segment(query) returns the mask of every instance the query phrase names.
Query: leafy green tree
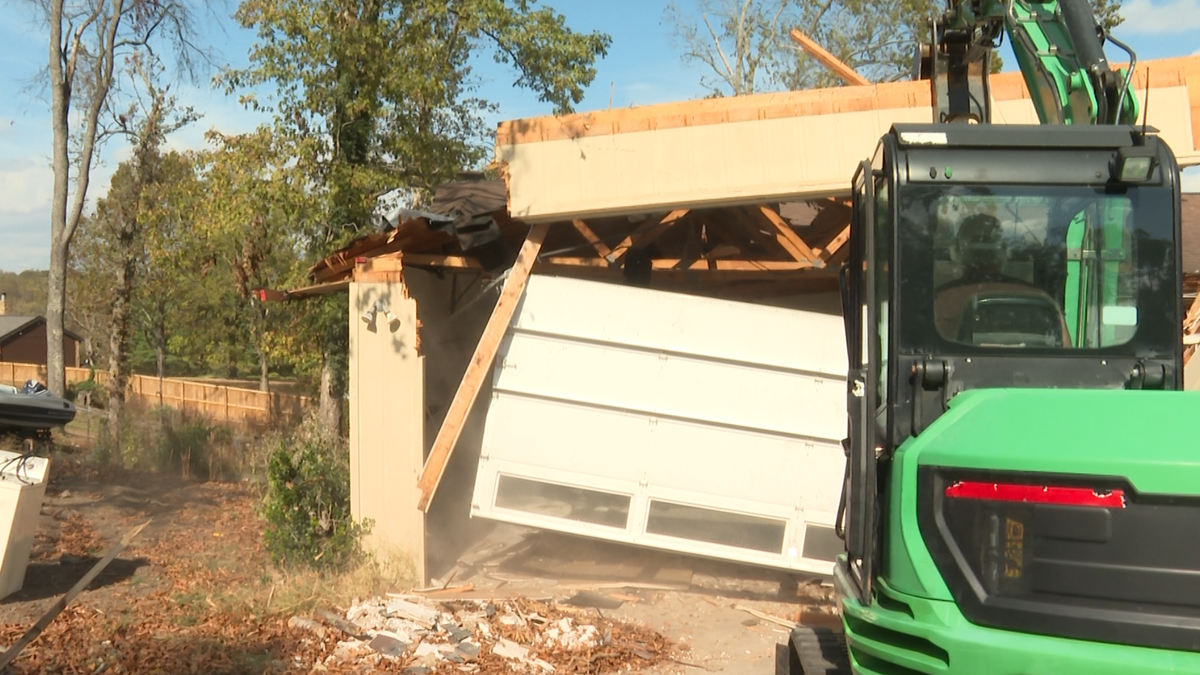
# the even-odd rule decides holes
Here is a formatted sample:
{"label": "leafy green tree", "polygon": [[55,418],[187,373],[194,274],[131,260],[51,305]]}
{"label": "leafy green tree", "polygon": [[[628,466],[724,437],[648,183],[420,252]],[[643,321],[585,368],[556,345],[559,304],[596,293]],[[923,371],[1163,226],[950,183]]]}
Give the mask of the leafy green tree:
{"label": "leafy green tree", "polygon": [[119,117],[117,129],[131,140],[133,147],[132,157],[119,165],[113,177],[108,194],[97,203],[96,223],[104,229],[115,262],[111,301],[109,356],[109,389],[107,399],[111,433],[118,434],[124,427],[124,403],[130,370],[129,353],[139,267],[144,267],[145,244],[148,233],[163,222],[177,219],[187,210],[178,203],[179,192],[171,188],[189,177],[191,170],[187,160],[174,153],[163,155],[160,149],[168,134],[193,121],[194,116],[190,109],[178,110],[173,98],[156,84],[158,69],[152,53],[135,52],[128,60],[135,86],[141,86],[143,97]]}
{"label": "leafy green tree", "polygon": [[[203,247],[222,272],[212,276],[226,286],[217,293],[232,301],[222,323],[246,337],[229,341],[252,346],[258,365],[261,391],[269,391],[269,371],[281,341],[276,334],[279,329],[294,330],[287,321],[294,313],[285,305],[262,302],[256,293],[260,289],[287,286],[301,281],[301,225],[316,208],[306,176],[295,165],[282,160],[291,154],[267,128],[252,133],[238,136],[209,135],[219,147],[200,156],[200,169],[203,176],[205,197],[200,208],[197,232],[203,239]],[[282,340],[286,346],[306,352],[305,345]]]}
{"label": "leafy green tree", "polygon": [[[490,52],[497,61],[514,66],[516,86],[530,89],[560,113],[582,100],[583,90],[595,76],[594,59],[605,54],[611,39],[599,33],[581,34],[568,29],[564,18],[548,7],[537,7],[529,0],[244,0],[235,15],[243,26],[257,30],[259,40],[251,52],[249,68],[227,71],[221,79],[229,92],[267,85],[273,90],[270,102],[243,95],[244,104],[274,112],[274,132],[287,138],[298,166],[308,174],[311,192],[321,200],[320,214],[302,232],[306,255],[317,259],[353,237],[369,224],[375,195],[396,187],[432,189],[465,166],[476,164],[485,156],[487,131],[482,116],[495,105],[476,96],[470,63],[475,54]],[[327,435],[338,433],[347,364],[348,338],[346,297],[338,296],[315,302],[309,311],[322,352],[321,409]]]}

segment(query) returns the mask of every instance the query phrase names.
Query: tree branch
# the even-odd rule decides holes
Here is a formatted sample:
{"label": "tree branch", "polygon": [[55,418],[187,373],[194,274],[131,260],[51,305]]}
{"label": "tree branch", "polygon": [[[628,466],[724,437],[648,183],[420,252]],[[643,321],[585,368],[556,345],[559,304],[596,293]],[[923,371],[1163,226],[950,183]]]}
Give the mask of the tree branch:
{"label": "tree branch", "polygon": [[740,94],[740,83],[737,81],[737,77],[721,47],[719,39],[708,20],[707,13],[702,13],[702,17],[712,36],[715,47],[725,67],[728,74],[728,80],[736,95]]}

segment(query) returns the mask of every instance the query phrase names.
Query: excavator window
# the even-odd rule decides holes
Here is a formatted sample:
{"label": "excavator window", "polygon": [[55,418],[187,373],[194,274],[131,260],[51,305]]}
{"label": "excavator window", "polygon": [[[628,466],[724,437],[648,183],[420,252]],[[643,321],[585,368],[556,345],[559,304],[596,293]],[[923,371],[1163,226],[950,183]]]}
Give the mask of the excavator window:
{"label": "excavator window", "polygon": [[[908,250],[917,250],[913,235],[932,244],[915,260],[910,256],[901,263],[903,283],[913,290],[917,278],[926,277],[934,329],[942,341],[980,348],[1027,349],[1096,349],[1125,345],[1139,330],[1139,294],[1155,274],[1153,255],[1139,259],[1138,241],[1156,236],[1135,218],[1134,191],[1108,193],[1090,188],[1041,186],[990,186],[938,191],[923,187],[910,190],[900,207],[900,239]],[[913,265],[931,268],[914,277]],[[1161,253],[1160,244],[1150,248]]]}

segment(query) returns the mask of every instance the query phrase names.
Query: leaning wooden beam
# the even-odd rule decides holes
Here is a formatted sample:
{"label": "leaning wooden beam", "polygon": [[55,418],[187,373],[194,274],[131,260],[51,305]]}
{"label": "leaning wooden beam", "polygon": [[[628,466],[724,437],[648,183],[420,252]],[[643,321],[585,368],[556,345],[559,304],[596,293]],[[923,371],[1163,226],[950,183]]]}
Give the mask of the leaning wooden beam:
{"label": "leaning wooden beam", "polygon": [[776,239],[781,246],[795,259],[800,262],[807,262],[811,264],[819,260],[817,255],[792,229],[790,225],[775,211],[766,205],[760,205],[759,210],[771,223],[777,231]]}
{"label": "leaning wooden beam", "polygon": [[531,271],[540,251],[549,225],[544,223],[532,226],[512,268],[503,289],[436,437],[417,484],[421,493],[417,508],[427,512],[467,418],[478,396],[481,386],[489,374],[500,343],[506,332],[525,289]]}
{"label": "leaning wooden beam", "polygon": [[796,29],[791,29],[790,34],[791,38],[807,53],[850,85],[867,86],[872,83],[859,74],[852,68],[834,56],[810,38]]}
{"label": "leaning wooden beam", "polygon": [[629,249],[638,248],[649,245],[670,227],[689,213],[689,209],[679,209],[670,212],[656,223],[646,223],[640,226],[616,246],[609,255],[605,256],[609,263],[615,264],[622,259]]}
{"label": "leaning wooden beam", "polygon": [[572,223],[574,227],[593,247],[601,257],[608,257],[612,252],[586,223],[586,222],[580,219],[573,219]]}

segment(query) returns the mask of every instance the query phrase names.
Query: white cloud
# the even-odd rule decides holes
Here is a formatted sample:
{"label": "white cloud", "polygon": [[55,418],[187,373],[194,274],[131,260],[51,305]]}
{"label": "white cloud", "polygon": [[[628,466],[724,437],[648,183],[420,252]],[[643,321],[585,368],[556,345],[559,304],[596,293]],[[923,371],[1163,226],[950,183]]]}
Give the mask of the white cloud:
{"label": "white cloud", "polygon": [[21,158],[0,163],[0,214],[28,214],[42,208],[48,207],[51,199],[53,179],[53,173],[49,166],[32,158]]}
{"label": "white cloud", "polygon": [[1190,167],[1183,170],[1180,183],[1182,192],[1193,193],[1200,193],[1200,167]]}
{"label": "white cloud", "polygon": [[1121,7],[1121,15],[1126,19],[1117,29],[1122,33],[1150,35],[1175,34],[1200,30],[1200,0],[1133,0]]}
{"label": "white cloud", "polygon": [[0,240],[4,240],[4,246],[0,247],[0,270],[18,272],[31,269],[43,270],[48,268],[49,256],[49,205],[43,208],[27,214],[4,215],[0,220]]}

